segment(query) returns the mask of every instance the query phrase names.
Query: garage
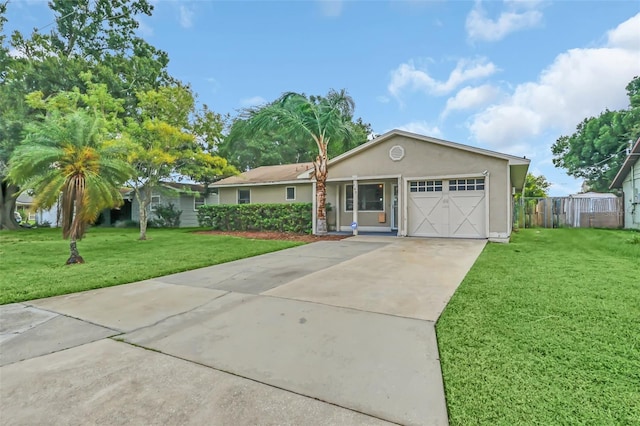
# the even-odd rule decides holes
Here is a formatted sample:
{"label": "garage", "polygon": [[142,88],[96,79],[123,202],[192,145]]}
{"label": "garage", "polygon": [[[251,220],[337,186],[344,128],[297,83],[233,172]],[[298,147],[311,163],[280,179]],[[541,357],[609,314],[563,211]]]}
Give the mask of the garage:
{"label": "garage", "polygon": [[408,220],[408,230],[407,235],[425,237],[466,238],[487,238],[487,219],[488,207],[485,188],[485,177],[480,177],[469,178],[412,180],[408,182],[407,212]]}

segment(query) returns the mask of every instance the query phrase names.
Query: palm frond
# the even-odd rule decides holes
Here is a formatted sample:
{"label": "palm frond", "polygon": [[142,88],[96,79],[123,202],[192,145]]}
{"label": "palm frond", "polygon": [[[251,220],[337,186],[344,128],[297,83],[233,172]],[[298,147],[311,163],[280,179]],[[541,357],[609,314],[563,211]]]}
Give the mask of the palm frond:
{"label": "palm frond", "polygon": [[89,223],[93,223],[103,209],[113,207],[123,202],[118,188],[133,175],[132,167],[122,160],[121,151],[104,142],[106,134],[104,120],[82,111],[77,111],[66,115],[56,114],[46,117],[42,123],[29,127],[27,136],[22,145],[16,149],[10,161],[8,175],[11,180],[35,191],[35,203],[38,208],[53,206],[62,192],[61,203],[63,237],[78,241],[83,237]]}

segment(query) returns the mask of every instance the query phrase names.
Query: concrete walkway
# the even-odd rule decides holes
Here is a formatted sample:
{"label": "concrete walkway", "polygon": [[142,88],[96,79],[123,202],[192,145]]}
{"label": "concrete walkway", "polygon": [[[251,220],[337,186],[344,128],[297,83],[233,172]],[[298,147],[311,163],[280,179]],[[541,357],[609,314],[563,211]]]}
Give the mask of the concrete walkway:
{"label": "concrete walkway", "polygon": [[0,420],[2,424],[289,424],[448,424],[434,325],[435,321],[484,246],[485,241],[358,237],[340,241],[320,242],[221,265],[130,284],[0,307]]}

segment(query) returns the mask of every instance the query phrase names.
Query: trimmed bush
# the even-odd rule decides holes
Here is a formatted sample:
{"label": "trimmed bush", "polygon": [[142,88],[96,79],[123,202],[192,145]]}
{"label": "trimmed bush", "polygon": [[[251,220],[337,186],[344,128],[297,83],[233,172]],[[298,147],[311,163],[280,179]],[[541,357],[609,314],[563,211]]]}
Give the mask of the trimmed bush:
{"label": "trimmed bush", "polygon": [[206,205],[198,208],[198,221],[200,226],[225,231],[245,231],[249,230],[286,232],[311,234],[312,230],[312,203],[289,203],[287,204],[250,204],[228,205]]}
{"label": "trimmed bush", "polygon": [[180,217],[182,213],[182,210],[178,210],[173,203],[169,203],[156,206],[155,215],[156,213],[157,218],[149,220],[150,227],[163,228],[176,228],[180,226]]}

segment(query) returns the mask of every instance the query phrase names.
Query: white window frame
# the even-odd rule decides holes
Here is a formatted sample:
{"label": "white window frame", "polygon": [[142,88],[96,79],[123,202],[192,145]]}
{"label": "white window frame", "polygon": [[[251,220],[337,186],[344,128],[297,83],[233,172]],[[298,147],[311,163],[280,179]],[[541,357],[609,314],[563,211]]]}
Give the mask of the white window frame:
{"label": "white window frame", "polygon": [[412,193],[437,192],[442,192],[444,187],[443,182],[445,181],[439,180],[419,180],[415,181],[409,181],[409,192]]}
{"label": "white window frame", "polygon": [[[251,189],[249,188],[238,188],[237,191],[237,195],[236,200],[237,198],[237,204],[251,204]],[[249,197],[248,202],[244,203],[240,203],[240,191],[246,191],[249,193]]]}
{"label": "white window frame", "polygon": [[[151,195],[151,198],[149,206],[151,212],[155,212],[156,211],[156,207],[160,205],[161,201],[161,199],[160,195]],[[155,203],[154,200],[157,200]]]}
{"label": "white window frame", "polygon": [[[378,185],[382,185],[382,210],[364,210],[358,209],[358,212],[376,212],[374,213],[386,212],[386,190],[384,182],[368,182],[364,183],[358,182],[358,194],[360,194],[360,188],[363,186]],[[353,184],[344,184],[344,212],[353,212],[353,209],[347,211],[347,189],[349,186],[353,187]]]}
{"label": "white window frame", "polygon": [[[285,200],[288,201],[295,201],[296,199],[296,187],[294,186],[289,186],[285,187]],[[293,189],[293,198],[289,198],[288,195],[289,195],[288,193],[289,189]]]}
{"label": "white window frame", "polygon": [[[194,195],[194,200],[193,198],[194,206],[194,211],[198,211],[198,208],[202,206],[207,205],[207,201],[205,196],[202,195],[198,196]],[[197,201],[200,197],[202,200],[202,202],[199,207],[197,204]]]}
{"label": "white window frame", "polygon": [[485,178],[469,178],[465,179],[449,179],[449,191],[452,192],[481,191],[484,191],[486,186],[485,183]]}

